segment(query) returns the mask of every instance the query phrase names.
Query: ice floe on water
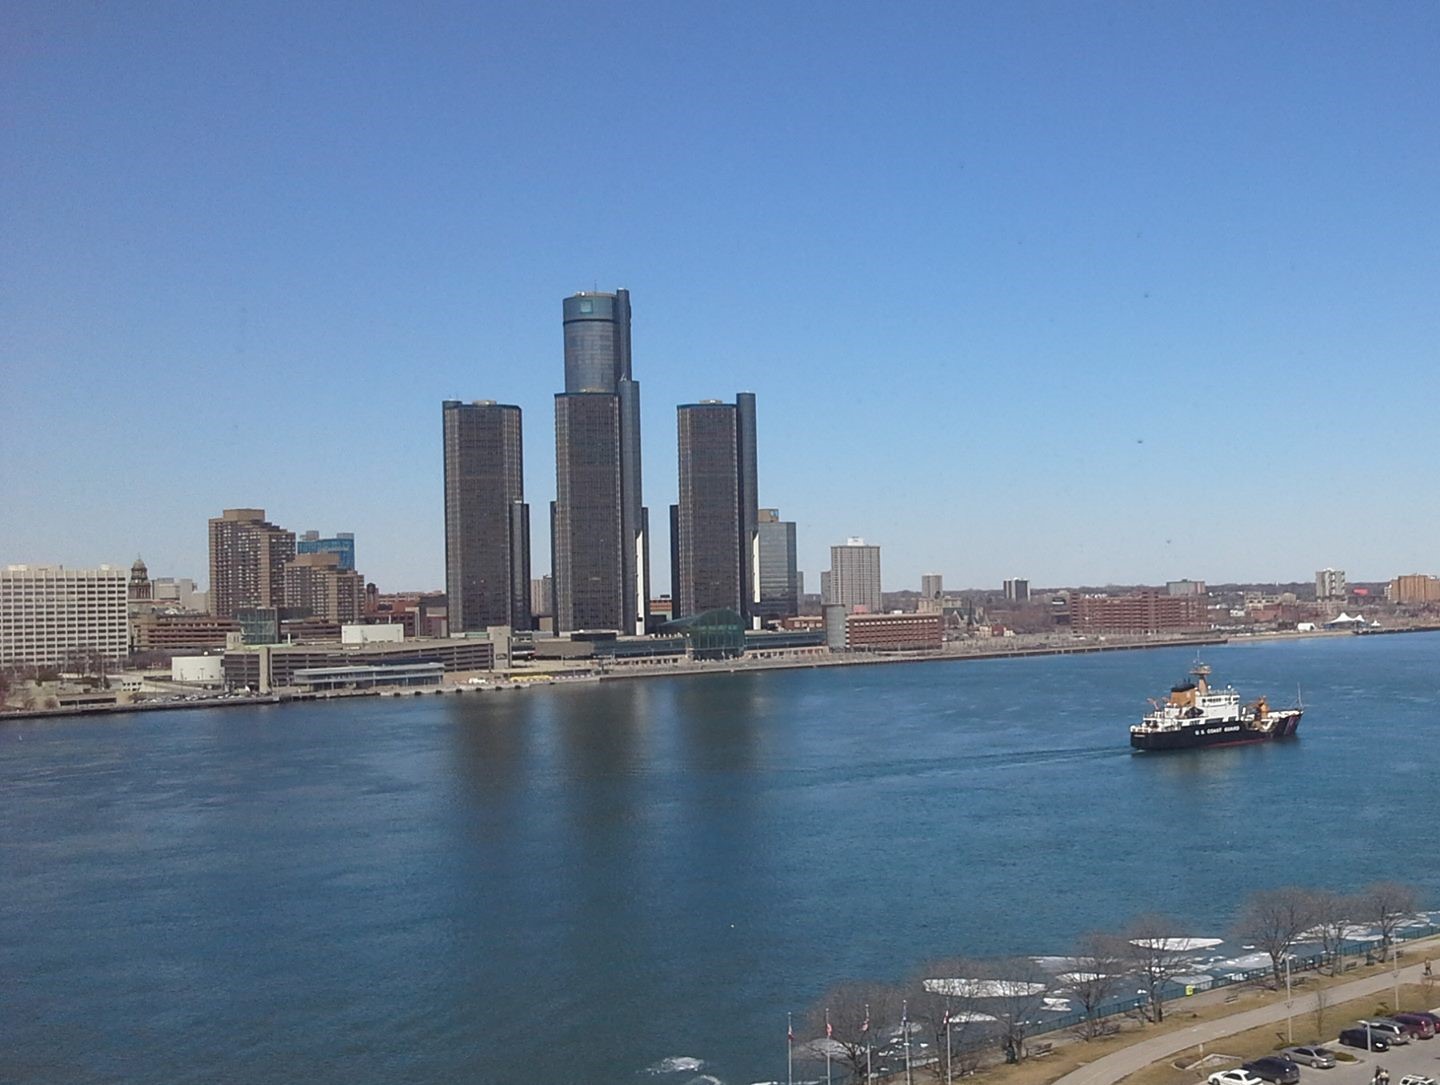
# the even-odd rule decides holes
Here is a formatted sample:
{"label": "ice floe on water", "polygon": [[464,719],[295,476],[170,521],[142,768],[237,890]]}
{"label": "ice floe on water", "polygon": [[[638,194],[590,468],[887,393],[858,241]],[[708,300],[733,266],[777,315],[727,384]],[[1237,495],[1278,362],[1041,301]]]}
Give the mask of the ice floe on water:
{"label": "ice floe on water", "polygon": [[675,1056],[662,1059],[647,1069],[649,1074],[695,1073],[703,1069],[705,1065],[702,1059],[686,1056]]}

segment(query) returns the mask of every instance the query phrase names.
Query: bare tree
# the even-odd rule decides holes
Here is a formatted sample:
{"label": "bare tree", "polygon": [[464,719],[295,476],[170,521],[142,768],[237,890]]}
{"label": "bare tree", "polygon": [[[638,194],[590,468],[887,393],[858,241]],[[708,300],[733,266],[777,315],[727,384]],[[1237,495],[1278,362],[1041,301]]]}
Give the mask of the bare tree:
{"label": "bare tree", "polygon": [[871,1052],[885,1041],[881,1038],[900,1025],[902,995],[896,987],[873,983],[846,982],[830,989],[809,1014],[809,1025],[816,1035],[824,1035],[827,1010],[832,1040],[853,1081],[864,1082],[872,1059]]}
{"label": "bare tree", "polygon": [[1330,1003],[1328,990],[1322,987],[1316,989],[1314,996],[1314,1004],[1312,1008],[1312,1012],[1315,1029],[1315,1035],[1318,1039],[1328,1035],[1326,1028],[1326,1018]]}
{"label": "bare tree", "polygon": [[1044,994],[1049,985],[1049,978],[1030,958],[1018,957],[988,963],[982,972],[989,983],[977,995],[977,999],[1000,1023],[1007,1059],[1019,1060],[1025,1053],[1024,1042],[1043,1003]]}
{"label": "bare tree", "polygon": [[964,1066],[956,1051],[971,1052],[976,1048],[978,1012],[973,994],[973,985],[967,981],[980,970],[976,964],[964,959],[947,959],[926,964],[907,987],[910,1019],[928,1030],[938,1057],[931,1069],[938,1081],[950,1080],[973,1069],[973,1065]]}
{"label": "bare tree", "polygon": [[1301,933],[1315,923],[1313,894],[1308,890],[1297,887],[1284,887],[1255,892],[1245,901],[1234,933],[1243,941],[1253,942],[1270,957],[1276,989],[1282,981],[1282,964]]}
{"label": "bare tree", "polygon": [[1394,882],[1380,882],[1370,886],[1361,893],[1362,915],[1364,919],[1375,924],[1381,936],[1381,957],[1388,955],[1400,920],[1414,913],[1418,907],[1418,894],[1415,888],[1406,884]]}
{"label": "bare tree", "polygon": [[1084,1020],[1076,1031],[1087,1041],[1105,1034],[1104,1022],[1100,1015],[1101,1008],[1117,994],[1127,965],[1129,946],[1125,941],[1112,934],[1092,932],[1081,939],[1073,971],[1061,977],[1084,1012]]}
{"label": "bare tree", "polygon": [[1128,947],[1131,969],[1138,973],[1144,984],[1148,1000],[1148,1017],[1157,1024],[1163,1020],[1164,989],[1174,976],[1183,972],[1190,962],[1193,951],[1185,938],[1177,937],[1175,932],[1181,928],[1178,922],[1166,916],[1151,914],[1136,918],[1127,928],[1122,936]]}
{"label": "bare tree", "polygon": [[1345,943],[1356,928],[1355,916],[1359,913],[1360,905],[1352,898],[1327,890],[1312,893],[1311,906],[1324,954],[1330,965],[1332,976],[1340,971],[1340,959]]}

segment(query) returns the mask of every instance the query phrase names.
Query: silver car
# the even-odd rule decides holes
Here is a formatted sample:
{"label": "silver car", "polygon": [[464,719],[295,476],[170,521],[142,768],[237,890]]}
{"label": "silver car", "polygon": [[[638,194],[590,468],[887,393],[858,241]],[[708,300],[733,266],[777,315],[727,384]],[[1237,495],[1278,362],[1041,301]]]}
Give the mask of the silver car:
{"label": "silver car", "polygon": [[1285,1049],[1281,1054],[1293,1061],[1309,1067],[1329,1069],[1335,1067],[1336,1061],[1333,1052],[1322,1046],[1298,1046]]}
{"label": "silver car", "polygon": [[1358,1022],[1359,1027],[1367,1027],[1373,1032],[1384,1036],[1392,1046],[1410,1043],[1410,1033],[1400,1023],[1383,1019],[1371,1019]]}

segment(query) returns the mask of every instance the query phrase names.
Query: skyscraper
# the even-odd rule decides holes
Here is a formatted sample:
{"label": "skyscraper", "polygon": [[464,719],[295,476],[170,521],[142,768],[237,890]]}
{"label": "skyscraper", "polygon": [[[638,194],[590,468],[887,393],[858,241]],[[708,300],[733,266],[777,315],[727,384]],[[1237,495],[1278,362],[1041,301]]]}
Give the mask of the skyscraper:
{"label": "skyscraper", "polygon": [[848,612],[880,613],[883,609],[881,590],[880,549],[878,545],[867,545],[862,538],[850,537],[844,545],[831,547],[831,560],[829,602],[844,605]]}
{"label": "skyscraper", "polygon": [[756,608],[757,616],[767,620],[776,620],[798,615],[800,611],[801,579],[797,564],[796,526],[794,522],[780,521],[778,509],[759,509],[757,529],[758,573],[759,598]]}
{"label": "skyscraper", "polygon": [[284,594],[284,566],[296,556],[295,534],[266,521],[264,509],[226,509],[221,516],[209,520],[210,605],[212,615],[231,619],[242,608],[281,606]]}
{"label": "skyscraper", "polygon": [[628,290],[612,293],[581,293],[563,300],[565,391],[556,395],[556,495],[551,518],[556,632],[584,629],[614,629],[626,633],[644,633],[649,591],[648,516],[641,497],[639,384],[631,376],[631,311]]}
{"label": "skyscraper", "polygon": [[449,628],[453,634],[499,625],[528,630],[530,626],[529,506],[524,502],[521,408],[483,400],[469,404],[446,400],[441,408],[443,417],[447,600]]}
{"label": "skyscraper", "polygon": [[746,618],[754,617],[759,591],[757,580],[757,487],[755,394],[739,392],[733,405],[716,400],[678,406],[679,502],[672,511],[672,551],[676,565],[672,603],[676,618],[721,608],[732,610]]}

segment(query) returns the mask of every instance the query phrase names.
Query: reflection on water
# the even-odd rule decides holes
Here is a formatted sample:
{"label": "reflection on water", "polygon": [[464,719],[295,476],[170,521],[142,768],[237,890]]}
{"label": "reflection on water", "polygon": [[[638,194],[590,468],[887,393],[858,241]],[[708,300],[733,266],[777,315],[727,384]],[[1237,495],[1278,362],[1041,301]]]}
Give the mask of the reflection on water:
{"label": "reflection on water", "polygon": [[1324,873],[1342,890],[1390,876],[1440,888],[1424,858],[1371,846],[1377,827],[1436,819],[1440,798],[1417,755],[1440,741],[1439,637],[1420,635],[1211,649],[1208,662],[1247,696],[1303,685],[1308,708],[1299,742],[1168,755],[1131,755],[1126,728],[1192,655],[1179,651],[627,681],[527,691],[0,725],[0,974],[0,1017],[9,1028],[0,1079],[22,1081],[292,1080],[345,1083],[470,1080],[621,1081],[682,1052],[728,1083],[774,1078],[785,1053],[776,1024],[843,977],[897,978],[931,957],[1069,951],[1082,931],[1113,927],[1143,909],[1173,913],[1202,933],[1227,928],[1236,902],[1256,886],[1298,877],[1279,857],[1313,855],[1326,824]]}

